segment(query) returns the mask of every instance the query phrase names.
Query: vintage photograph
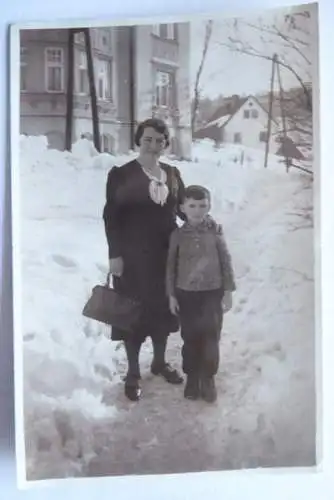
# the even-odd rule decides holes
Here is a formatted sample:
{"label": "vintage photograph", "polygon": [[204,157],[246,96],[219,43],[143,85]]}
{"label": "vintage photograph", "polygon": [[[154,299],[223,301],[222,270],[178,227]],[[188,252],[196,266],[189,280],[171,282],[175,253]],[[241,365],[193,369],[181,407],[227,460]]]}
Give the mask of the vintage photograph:
{"label": "vintage photograph", "polygon": [[12,82],[19,80],[19,131],[15,129],[19,162],[12,162],[13,204],[14,284],[16,406],[17,410],[17,460],[28,482],[52,479],[317,466],[317,424],[316,329],[315,184],[319,174],[317,110],[319,105],[317,62],[317,3],[225,17],[221,14],[166,20],[159,18],[130,23],[14,27],[17,65],[11,72]]}

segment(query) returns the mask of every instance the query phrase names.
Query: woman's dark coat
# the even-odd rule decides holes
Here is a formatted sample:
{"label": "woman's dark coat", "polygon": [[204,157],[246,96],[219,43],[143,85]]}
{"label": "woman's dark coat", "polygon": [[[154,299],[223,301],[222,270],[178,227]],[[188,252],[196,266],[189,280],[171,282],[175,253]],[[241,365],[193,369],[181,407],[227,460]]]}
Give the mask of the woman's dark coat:
{"label": "woman's dark coat", "polygon": [[[167,336],[170,332],[178,330],[177,319],[169,311],[165,282],[167,258],[170,234],[177,227],[176,216],[185,217],[179,211],[179,207],[184,191],[184,185],[178,169],[164,163],[160,164],[166,173],[169,192],[166,204],[162,206],[152,201],[149,195],[149,179],[143,171],[137,160],[133,160],[120,167],[113,167],[108,174],[106,193],[106,201],[103,214],[109,253],[109,258],[122,257],[124,262],[124,270],[121,278],[113,277],[113,285],[116,291],[137,299],[142,303],[142,316],[134,335],[143,340],[148,336]],[[113,327],[112,332],[112,340],[121,340],[130,335]]]}

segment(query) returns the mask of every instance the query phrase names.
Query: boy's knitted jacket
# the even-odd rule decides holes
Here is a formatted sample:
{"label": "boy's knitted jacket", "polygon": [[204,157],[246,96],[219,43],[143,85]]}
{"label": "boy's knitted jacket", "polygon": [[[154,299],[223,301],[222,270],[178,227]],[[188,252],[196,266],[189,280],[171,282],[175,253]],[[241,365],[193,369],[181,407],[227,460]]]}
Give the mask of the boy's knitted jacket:
{"label": "boy's knitted jacket", "polygon": [[177,288],[188,291],[199,291],[212,290],[221,288],[225,291],[234,291],[236,288],[230,255],[226,244],[221,226],[217,224],[209,215],[202,223],[197,226],[193,226],[186,222],[183,226],[175,229],[171,236],[167,264],[166,281],[167,295],[171,296],[175,295],[175,289]]}

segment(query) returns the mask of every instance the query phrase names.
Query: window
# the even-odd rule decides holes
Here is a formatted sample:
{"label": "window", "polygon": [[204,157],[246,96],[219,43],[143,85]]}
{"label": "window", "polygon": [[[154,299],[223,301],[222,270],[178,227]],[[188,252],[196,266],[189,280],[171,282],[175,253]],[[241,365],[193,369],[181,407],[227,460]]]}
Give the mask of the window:
{"label": "window", "polygon": [[77,73],[77,93],[82,94],[88,94],[89,92],[88,72],[87,61],[87,57],[85,52],[80,50],[79,55],[79,59]]}
{"label": "window", "polygon": [[171,40],[174,40],[175,38],[175,24],[171,23],[169,24],[167,24],[167,38]]}
{"label": "window", "polygon": [[161,38],[172,40],[176,39],[175,29],[175,25],[174,23],[171,23],[167,24],[159,24],[153,25],[153,29],[152,30],[153,34]]}
{"label": "window", "polygon": [[178,155],[180,151],[179,142],[177,137],[172,137],[171,140],[171,150],[172,154],[177,155]]}
{"label": "window", "polygon": [[85,43],[85,36],[83,32],[77,32],[79,33],[75,33],[74,37],[75,43]]}
{"label": "window", "polygon": [[244,118],[247,119],[251,117],[252,118],[258,118],[259,115],[257,110],[256,109],[253,109],[249,110],[244,110]]}
{"label": "window", "polygon": [[21,46],[20,49],[20,87],[21,91],[26,91],[27,89],[27,48]]}
{"label": "window", "polygon": [[100,136],[101,148],[101,152],[113,153],[114,142],[113,138],[111,135],[107,134],[103,134]]}
{"label": "window", "polygon": [[108,136],[104,134],[101,134],[100,137],[100,144],[101,152],[108,152]]}
{"label": "window", "polygon": [[47,48],[45,52],[45,59],[46,81],[46,92],[62,92],[64,89],[64,53],[62,48]]}
{"label": "window", "polygon": [[159,107],[172,107],[174,103],[174,81],[173,74],[167,72],[157,71],[156,76],[155,104]]}
{"label": "window", "polygon": [[267,142],[268,136],[267,132],[265,131],[261,131],[259,135],[259,138],[260,142]]}
{"label": "window", "polygon": [[97,97],[100,99],[112,99],[112,62],[107,60],[97,60],[96,68],[97,78]]}
{"label": "window", "polygon": [[242,142],[242,138],[241,133],[238,132],[234,134],[234,143],[236,143],[240,144]]}

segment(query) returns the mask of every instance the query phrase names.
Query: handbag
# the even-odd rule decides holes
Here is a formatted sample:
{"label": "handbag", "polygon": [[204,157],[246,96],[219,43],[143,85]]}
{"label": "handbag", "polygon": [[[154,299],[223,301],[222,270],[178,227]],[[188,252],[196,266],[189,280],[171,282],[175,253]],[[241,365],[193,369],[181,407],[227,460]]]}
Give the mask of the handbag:
{"label": "handbag", "polygon": [[106,283],[103,285],[97,285],[92,289],[92,293],[89,299],[85,305],[82,312],[84,316],[125,331],[131,332],[138,322],[141,312],[140,303],[134,299],[124,296],[110,287],[110,273],[108,273]]}

